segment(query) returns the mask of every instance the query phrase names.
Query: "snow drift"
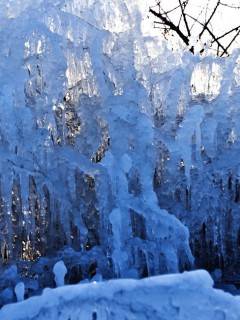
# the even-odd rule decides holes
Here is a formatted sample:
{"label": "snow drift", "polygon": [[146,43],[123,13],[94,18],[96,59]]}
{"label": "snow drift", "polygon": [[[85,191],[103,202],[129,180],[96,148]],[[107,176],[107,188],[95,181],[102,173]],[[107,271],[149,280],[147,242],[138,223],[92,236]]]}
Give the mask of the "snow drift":
{"label": "snow drift", "polygon": [[139,280],[111,280],[107,282],[84,284],[63,287],[56,289],[45,289],[41,297],[34,297],[24,302],[5,306],[0,312],[0,316],[1,320],[32,320],[53,319],[64,320],[71,319],[73,320],[82,319],[86,320],[99,319],[103,320],[108,319],[137,319],[141,320],[148,319],[155,320],[159,319],[164,320],[208,320],[212,319],[217,320],[235,320],[239,319],[240,311],[240,299],[218,290],[212,289],[213,281],[206,271],[197,271],[175,275],[170,275],[160,276]]}

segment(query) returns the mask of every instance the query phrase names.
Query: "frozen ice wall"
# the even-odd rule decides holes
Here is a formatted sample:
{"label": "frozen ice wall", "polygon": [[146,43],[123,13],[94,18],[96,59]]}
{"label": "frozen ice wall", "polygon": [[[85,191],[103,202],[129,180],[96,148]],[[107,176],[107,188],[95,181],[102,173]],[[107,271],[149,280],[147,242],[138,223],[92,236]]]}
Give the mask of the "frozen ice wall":
{"label": "frozen ice wall", "polygon": [[230,274],[239,274],[240,241],[239,216],[240,187],[239,180],[240,169],[239,152],[239,56],[238,49],[227,59],[218,59],[210,56],[202,59],[195,58],[195,62],[187,60],[175,70],[170,80],[164,80],[170,89],[159,95],[159,90],[155,90],[153,101],[156,106],[155,121],[157,135],[159,139],[158,145],[160,157],[156,166],[154,186],[161,206],[176,216],[187,225],[190,231],[190,243],[197,267],[203,267],[211,271],[220,267],[224,272],[224,276],[228,278]]}
{"label": "frozen ice wall", "polygon": [[[151,86],[150,79],[154,71],[151,66],[151,59],[148,46],[154,45],[155,39],[142,37],[142,24],[141,5],[136,1],[45,1],[9,2],[1,14],[0,105],[1,110],[0,123],[1,154],[0,183],[0,238],[1,247],[0,254],[2,266],[16,262],[19,274],[11,278],[13,288],[20,280],[24,282],[27,294],[45,287],[54,285],[53,264],[62,259],[68,268],[67,282],[72,283],[101,273],[105,278],[116,277],[139,277],[182,270],[191,266],[193,261],[188,242],[188,231],[175,216],[160,207],[153,185],[154,172],[158,155],[156,151],[152,104],[149,98]],[[3,274],[1,281],[8,280]]]}
{"label": "frozen ice wall", "polygon": [[[151,36],[151,22],[147,18],[148,5],[139,0],[90,1],[49,1],[0,1],[3,8],[1,12],[0,81],[0,148],[1,152],[0,173],[0,261],[3,267],[15,263],[19,271],[11,279],[12,289],[20,281],[24,281],[26,294],[54,285],[53,265],[62,259],[68,270],[65,281],[72,284],[101,274],[106,278],[117,277],[140,277],[183,270],[192,267],[193,260],[189,245],[188,230],[180,221],[189,227],[191,248],[198,266],[224,269],[237,263],[239,247],[238,215],[237,210],[240,195],[238,158],[239,142],[238,106],[239,70],[238,51],[227,60],[194,57],[187,53],[169,51],[166,44]],[[5,272],[0,278],[1,284],[10,280]],[[1,295],[3,304],[12,295]]]}

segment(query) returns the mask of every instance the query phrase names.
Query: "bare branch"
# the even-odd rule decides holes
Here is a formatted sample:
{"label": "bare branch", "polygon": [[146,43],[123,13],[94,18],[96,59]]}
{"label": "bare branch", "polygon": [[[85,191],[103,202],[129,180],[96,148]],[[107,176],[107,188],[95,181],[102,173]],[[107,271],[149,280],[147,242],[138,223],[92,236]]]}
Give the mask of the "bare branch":
{"label": "bare branch", "polygon": [[183,5],[181,1],[182,0],[179,0],[179,6],[180,4],[182,14],[184,21],[187,31],[189,38],[191,35],[191,34],[188,23],[186,17],[185,10],[187,5],[187,1],[186,3],[183,7]]}
{"label": "bare branch", "polygon": [[238,31],[240,29],[240,25],[236,27],[225,33],[219,37],[215,38],[218,40],[233,32],[234,31]]}
{"label": "bare branch", "polygon": [[179,8],[180,8],[180,5],[177,6],[172,9],[168,11],[165,11],[165,14],[168,14],[174,11]]}
{"label": "bare branch", "polygon": [[205,14],[205,22],[207,19],[207,14],[209,5],[209,1],[211,0],[208,0],[206,7]]}
{"label": "bare branch", "polygon": [[203,8],[199,13],[197,19],[196,17],[196,21],[193,21],[193,23],[190,29],[191,30],[192,30],[196,22],[197,22],[201,15],[203,11]]}
{"label": "bare branch", "polygon": [[166,26],[165,25],[165,23],[164,22],[154,21],[154,24],[158,24]]}
{"label": "bare branch", "polygon": [[188,14],[189,17],[194,20],[205,28],[211,36],[213,40],[212,39],[212,43],[216,42],[221,49],[223,50],[223,54],[227,54],[228,56],[228,53],[221,43],[218,40],[212,32],[206,25],[207,24],[204,24],[199,21],[190,15]]}
{"label": "bare branch", "polygon": [[[238,30],[238,31],[229,44],[226,48],[226,50],[228,50],[239,34],[240,32],[240,30]],[[220,55],[223,56],[223,55],[224,54]]]}
{"label": "bare branch", "polygon": [[220,4],[220,0],[218,0],[216,5],[212,12],[212,13],[209,18],[207,22],[204,24],[204,28],[202,30],[199,35],[199,38],[200,40],[205,30],[207,30],[207,27],[214,15],[215,15],[216,11]]}
{"label": "bare branch", "polygon": [[240,9],[240,6],[235,6],[232,4],[228,4],[220,2],[221,5],[224,6],[235,9]]}
{"label": "bare branch", "polygon": [[178,26],[177,26],[172,22],[166,19],[166,17],[165,17],[160,13],[155,12],[155,11],[150,8],[149,11],[151,13],[155,16],[162,20],[162,21],[174,31],[176,32],[186,45],[189,45],[189,41],[188,37],[184,35],[181,31]]}
{"label": "bare branch", "polygon": [[[189,0],[178,0],[178,5],[175,5],[172,9],[164,10],[163,0],[157,0],[154,7],[149,8],[149,12],[159,19],[159,22],[155,21],[154,26],[158,25],[161,30],[165,38],[169,37],[169,32],[170,30],[174,31],[187,46],[189,46],[190,38],[193,34],[194,30],[198,30],[198,34],[195,34],[199,40],[202,38],[204,33],[207,33],[211,40],[211,49],[216,51],[217,56],[229,55],[228,50],[236,39],[240,34],[240,25],[230,30],[228,30],[223,34],[219,36],[215,32],[214,26],[212,22],[218,11],[220,6],[224,6],[229,8],[240,9],[240,6],[229,4],[222,2],[228,0],[215,0],[215,6],[210,11],[210,0],[206,1],[205,5],[198,5],[199,9],[195,15],[196,16],[191,16],[188,12],[187,7],[191,5]],[[189,49],[194,54],[194,46]],[[179,21],[171,20],[177,17]],[[228,45],[226,45],[226,41],[228,38]],[[199,34],[199,25],[201,29]],[[208,15],[209,10],[211,15]],[[202,48],[201,54],[204,50]],[[204,21],[201,21],[203,17]]]}
{"label": "bare branch", "polygon": [[229,55],[227,51],[227,49],[225,49],[221,43],[217,40],[215,36],[209,28],[206,28],[206,29],[209,33],[211,36],[213,40],[212,43],[216,42],[221,49],[223,50],[223,54]]}

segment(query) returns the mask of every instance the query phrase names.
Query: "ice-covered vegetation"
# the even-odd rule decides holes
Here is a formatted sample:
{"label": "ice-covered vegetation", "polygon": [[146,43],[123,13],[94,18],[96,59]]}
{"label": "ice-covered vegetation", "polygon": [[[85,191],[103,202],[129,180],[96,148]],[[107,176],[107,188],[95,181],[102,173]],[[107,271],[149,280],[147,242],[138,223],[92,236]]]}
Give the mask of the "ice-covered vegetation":
{"label": "ice-covered vegetation", "polygon": [[45,287],[55,286],[53,267],[61,259],[67,267],[65,282],[70,284],[95,277],[111,278],[122,277],[137,278],[186,270],[195,266],[213,270],[220,267],[225,275],[239,274],[240,249],[239,208],[240,197],[239,162],[240,126],[239,91],[240,54],[237,50],[225,60],[208,56],[202,57],[183,51],[170,52],[166,43],[151,35],[151,21],[147,19],[148,4],[137,0],[126,1],[29,0],[25,1],[1,2],[0,65],[0,148],[1,152],[0,173],[0,260],[2,272],[0,276],[0,304],[14,300],[14,289],[19,282],[23,282],[26,296],[39,292]]}

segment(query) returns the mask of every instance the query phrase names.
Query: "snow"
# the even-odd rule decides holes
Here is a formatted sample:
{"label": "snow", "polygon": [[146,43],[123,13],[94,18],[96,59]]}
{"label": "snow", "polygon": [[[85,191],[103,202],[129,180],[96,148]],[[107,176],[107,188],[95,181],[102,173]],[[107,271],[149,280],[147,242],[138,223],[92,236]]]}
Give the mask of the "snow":
{"label": "snow", "polygon": [[218,320],[235,320],[239,319],[240,309],[240,299],[218,290],[212,288],[213,281],[208,273],[202,270],[191,272],[186,272],[182,274],[158,276],[141,280],[122,279],[120,280],[111,280],[107,282],[92,282],[92,283],[61,287],[56,289],[45,289],[41,296],[31,298],[24,302],[8,305],[2,308],[0,315],[0,320],[56,319],[61,320],[70,319],[119,319],[137,319],[141,320],[145,319],[180,320],[207,320],[211,319]]}

